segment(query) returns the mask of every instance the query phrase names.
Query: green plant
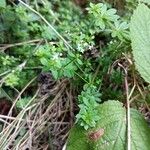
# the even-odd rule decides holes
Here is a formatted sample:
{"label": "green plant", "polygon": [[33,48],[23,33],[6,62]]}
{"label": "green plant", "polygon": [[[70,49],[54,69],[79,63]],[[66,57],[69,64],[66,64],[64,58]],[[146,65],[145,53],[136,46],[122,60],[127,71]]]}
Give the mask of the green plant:
{"label": "green plant", "polygon": [[121,40],[125,39],[123,38],[129,39],[128,32],[128,25],[126,21],[122,21],[119,15],[116,14],[117,10],[112,8],[108,8],[106,4],[101,3],[95,4],[90,3],[90,8],[87,9],[91,15],[91,16],[93,19],[94,25],[98,27],[100,27],[101,30],[104,31],[110,32],[113,38],[116,37],[120,39]]}
{"label": "green plant", "polygon": [[[65,127],[68,116],[73,120],[72,116],[76,116],[76,122],[75,127],[80,128],[75,135],[84,138],[74,144],[82,143],[88,150],[91,145],[91,149],[97,149],[95,143],[99,146],[106,146],[106,149],[111,149],[112,144],[117,150],[119,144],[124,149],[126,142],[125,129],[127,124],[123,125],[120,133],[116,122],[111,125],[109,123],[116,120],[120,123],[126,122],[125,108],[122,108],[122,103],[113,101],[105,102],[110,99],[115,99],[123,102],[125,106],[125,95],[129,96],[132,102],[136,97],[138,101],[150,96],[147,93],[148,88],[143,81],[138,78],[133,66],[131,52],[131,41],[136,68],[144,79],[149,83],[149,62],[148,60],[149,36],[147,32],[149,19],[149,8],[144,4],[140,4],[132,16],[130,30],[129,30],[130,18],[134,9],[138,4],[138,0],[128,0],[125,4],[126,8],[122,9],[113,8],[110,4],[114,4],[118,1],[113,2],[108,0],[100,3],[87,3],[86,8],[82,8],[76,5],[73,1],[67,0],[44,0],[40,1],[34,0],[24,2],[21,0],[16,4],[12,1],[0,0],[0,88],[2,92],[0,94],[0,99],[8,99],[12,101],[14,109],[18,110],[15,117],[8,116],[3,120],[0,136],[0,149],[4,149],[12,147],[12,149],[21,148],[29,141],[31,149],[43,148],[40,142],[37,144],[32,143],[30,138],[35,137],[35,141],[39,140],[39,136],[45,137],[44,132],[48,133],[46,128],[53,127],[58,122],[58,128]],[[89,132],[99,128],[103,130],[96,130],[102,136],[106,134],[104,141],[96,142],[85,143],[85,137]],[[139,123],[142,129],[141,133],[145,140],[141,145],[145,148],[147,143],[147,138],[145,132],[147,128],[141,116],[137,112],[132,114],[133,120],[138,117],[139,121],[132,126],[136,128]],[[119,138],[115,134],[116,145],[112,137],[116,130],[123,140],[124,145],[122,145]],[[59,117],[54,121],[51,116],[60,109]],[[128,86],[124,86],[124,78],[130,82]],[[135,100],[132,104],[132,107],[139,106]],[[64,125],[59,124],[63,120],[65,121]],[[108,142],[112,142],[110,148]],[[102,128],[106,125],[106,130]],[[53,141],[50,136],[49,141]],[[72,120],[70,123],[69,128],[72,124]],[[27,127],[32,128],[28,131]],[[77,109],[73,108],[78,105]],[[70,135],[71,143],[73,142]],[[4,105],[0,103],[0,107]],[[67,135],[63,129],[65,136]],[[110,140],[106,139],[110,136]],[[133,139],[137,144],[137,140]],[[149,2],[142,0],[145,3]],[[63,143],[62,141],[57,143]]]}
{"label": "green plant", "polygon": [[97,110],[96,109],[97,105],[98,107],[98,103],[96,102],[100,102],[100,94],[95,86],[87,84],[85,86],[84,84],[83,92],[82,90],[81,95],[78,96],[78,100],[80,104],[79,105],[80,110],[76,117],[77,118],[76,122],[79,122],[81,126],[83,126],[86,130],[91,127],[95,127],[96,123],[100,118],[100,117]]}
{"label": "green plant", "polygon": [[[139,149],[149,150],[149,145],[148,140],[149,138],[147,132],[150,132],[149,128],[147,124],[143,118],[136,109],[130,109],[130,102],[127,94],[127,111],[120,102],[113,101],[109,101],[99,105],[94,109],[99,111],[97,113],[101,117],[97,121],[94,128],[91,128],[86,131],[82,129],[79,125],[75,125],[72,129],[70,135],[67,145],[67,150],[80,149],[96,149],[94,150],[107,149],[123,150],[127,148],[128,149]],[[131,19],[131,23],[130,27],[132,47],[133,51],[133,57],[135,61],[135,65],[140,74],[146,82],[150,82],[149,76],[150,72],[149,70],[150,66],[149,59],[149,49],[150,47],[149,42],[150,36],[149,38],[149,33],[150,29],[148,25],[150,17],[150,9],[144,4],[139,4],[133,15]],[[127,78],[125,76],[125,84],[128,95]],[[138,130],[138,126],[142,127],[142,130]],[[138,135],[142,134],[142,138]]]}
{"label": "green plant", "polygon": [[92,14],[95,18],[95,25],[100,27],[103,31],[106,27],[106,25],[108,25],[112,23],[112,22],[116,22],[119,18],[118,14],[117,16],[116,13],[117,12],[116,9],[108,9],[106,4],[100,3],[96,4],[90,3],[90,8],[87,9],[91,15]]}
{"label": "green plant", "polygon": [[13,72],[9,74],[8,74],[5,80],[6,85],[9,86],[13,87],[18,85],[19,81],[18,74],[17,72]]}
{"label": "green plant", "polygon": [[62,53],[61,46],[60,48],[58,47],[56,48],[55,46],[51,46],[45,45],[47,46],[42,47],[44,46],[39,47],[39,48],[36,53],[36,57],[37,56],[39,57],[41,62],[44,67],[44,70],[49,71],[51,71],[55,79],[58,79],[64,77],[62,76],[68,77],[70,78],[74,76],[75,72],[77,69],[77,68],[74,63],[74,62],[76,58],[72,58],[75,57],[76,56],[72,54],[73,57],[71,58],[67,57],[68,58],[61,56],[63,55]]}
{"label": "green plant", "polygon": [[[38,13],[34,14],[34,11],[27,11],[27,9],[31,7],[26,8],[21,5],[15,7],[5,6],[1,16],[2,21],[2,33],[8,32],[7,37],[9,37],[5,42],[9,41],[18,42],[19,46],[12,45],[8,45],[13,50],[8,56],[5,52],[2,58],[2,62],[7,65],[2,65],[1,73],[9,70],[12,72],[11,68],[18,68],[16,67],[23,63],[22,60],[26,62],[22,69],[22,73],[17,71],[16,69],[13,69],[13,73],[7,74],[8,77],[4,81],[5,85],[17,88],[21,88],[30,80],[35,76],[38,71],[34,73],[32,69],[38,67],[45,71],[51,72],[53,76],[56,80],[60,79],[64,77],[71,78],[74,80],[81,80],[83,84],[80,86],[82,86],[86,83],[87,89],[84,88],[83,94],[81,90],[80,91],[83,98],[85,96],[86,101],[79,102],[80,111],[78,115],[78,120],[86,129],[95,124],[98,119],[96,112],[93,111],[97,104],[95,100],[100,89],[93,93],[94,97],[88,92],[93,90],[91,89],[99,86],[99,79],[101,82],[114,58],[117,57],[116,54],[109,56],[109,54],[114,49],[112,44],[105,44],[104,47],[96,46],[95,39],[97,35],[104,35],[108,41],[117,45],[120,42],[124,44],[128,43],[128,26],[127,22],[123,20],[116,14],[117,10],[109,7],[105,4],[101,3],[97,4],[90,3],[90,7],[88,9],[88,14],[86,15],[77,7],[71,2],[68,3],[62,2],[60,7],[60,2],[54,2],[50,4],[47,2],[40,4],[45,6],[45,8],[36,8],[47,20],[52,23],[50,26],[41,20],[41,16]],[[35,42],[39,42],[45,39],[44,43],[40,44],[37,48],[34,46]],[[105,67],[100,75],[97,65]],[[86,53],[96,56],[95,61],[90,55],[87,59]],[[56,13],[54,7],[55,5],[59,6]],[[90,122],[95,115],[94,123]],[[14,24],[14,28],[10,25],[10,21]],[[117,51],[122,48],[117,46]],[[28,41],[25,43],[21,41],[26,40]],[[9,13],[9,17],[4,17]],[[48,14],[53,14],[50,18]],[[7,24],[7,29],[3,27]],[[57,31],[51,27],[52,26],[57,29]],[[93,54],[93,49],[97,49]],[[59,36],[63,33],[63,37]],[[100,56],[101,50],[103,54]],[[31,70],[25,69],[27,68],[31,68]],[[97,73],[93,72],[97,69]],[[82,119],[82,117],[90,119]],[[68,44],[66,47],[66,40]],[[14,39],[11,39],[12,35]],[[3,50],[7,49],[7,46]],[[93,81],[92,78],[96,78]],[[92,83],[93,87],[90,87]],[[84,91],[86,94],[83,95]],[[31,40],[33,38],[36,40]],[[89,95],[89,97],[85,95]]]}
{"label": "green plant", "polygon": [[[67,150],[74,150],[78,149],[87,150],[87,149],[98,150],[104,149],[109,150],[113,149],[118,150],[125,150],[127,146],[126,128],[127,124],[126,114],[126,110],[122,105],[122,103],[115,101],[108,101],[98,106],[96,109],[101,117],[98,121],[96,126],[94,127],[96,128],[91,128],[87,131],[82,128],[78,125],[74,126],[71,131],[70,134],[67,144]],[[131,149],[134,150],[148,150],[149,148],[149,143],[150,129],[145,121],[141,115],[137,110],[132,109],[131,112]]]}
{"label": "green plant", "polygon": [[17,101],[16,106],[16,107],[20,109],[24,109],[31,99],[31,97],[24,97],[26,98],[22,98]]}

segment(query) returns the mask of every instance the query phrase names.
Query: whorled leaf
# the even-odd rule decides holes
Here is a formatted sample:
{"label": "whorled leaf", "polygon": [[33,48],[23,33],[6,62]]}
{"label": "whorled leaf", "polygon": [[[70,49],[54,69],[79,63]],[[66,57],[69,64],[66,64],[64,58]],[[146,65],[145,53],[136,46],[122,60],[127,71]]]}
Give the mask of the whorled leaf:
{"label": "whorled leaf", "polygon": [[146,82],[150,83],[150,9],[144,4],[140,4],[134,12],[134,13],[131,19],[130,29],[131,35],[132,46],[133,52],[133,56],[135,61],[135,65],[140,74],[144,79]]}
{"label": "whorled leaf", "polygon": [[[67,147],[66,150],[126,150],[127,148],[127,127],[126,110],[123,106],[123,104],[117,101],[108,101],[103,104],[98,106],[97,108],[99,112],[100,119],[97,123],[97,127],[87,130],[87,131],[78,125],[75,125],[72,129],[67,143]],[[138,111],[131,109],[131,149],[134,150],[149,150],[150,129],[144,119]]]}

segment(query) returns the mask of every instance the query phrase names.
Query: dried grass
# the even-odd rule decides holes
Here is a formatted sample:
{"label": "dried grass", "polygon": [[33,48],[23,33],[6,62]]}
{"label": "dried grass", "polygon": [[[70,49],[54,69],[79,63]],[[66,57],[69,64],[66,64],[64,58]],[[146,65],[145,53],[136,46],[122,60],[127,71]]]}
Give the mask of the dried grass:
{"label": "dried grass", "polygon": [[0,134],[0,149],[3,150],[9,149],[14,150],[61,150],[63,146],[66,141],[69,131],[73,124],[74,120],[74,114],[75,110],[74,103],[74,95],[71,87],[70,86],[69,81],[64,79],[65,80],[59,81],[53,88],[56,90],[51,90],[51,93],[46,94],[41,97],[37,96],[41,89],[38,89],[35,95],[31,100],[32,102],[26,107],[15,117],[0,115],[0,119],[4,121],[3,126],[2,132]]}

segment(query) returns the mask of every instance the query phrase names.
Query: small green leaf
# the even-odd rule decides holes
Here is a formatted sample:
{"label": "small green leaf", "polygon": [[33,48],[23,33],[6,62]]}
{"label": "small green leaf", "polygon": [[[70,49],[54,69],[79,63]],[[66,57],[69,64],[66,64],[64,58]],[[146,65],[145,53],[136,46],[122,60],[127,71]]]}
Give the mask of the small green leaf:
{"label": "small green leaf", "polygon": [[8,86],[9,86],[13,87],[18,85],[19,83],[19,77],[18,77],[16,72],[12,72],[8,74],[5,80],[5,84]]}
{"label": "small green leaf", "polygon": [[68,55],[74,58],[75,56],[75,54],[73,52],[69,51],[68,50]]}
{"label": "small green leaf", "polygon": [[56,70],[51,70],[52,74],[55,79],[58,79],[59,77],[58,71]]}
{"label": "small green leaf", "polygon": [[83,62],[78,58],[76,59],[79,65],[83,65]]}
{"label": "small green leaf", "polygon": [[40,60],[42,64],[42,65],[47,66],[48,66],[48,60],[46,58],[42,57]]}
{"label": "small green leaf", "polygon": [[16,106],[19,108],[23,109],[29,102],[31,98],[29,97],[24,97],[26,98],[22,98],[17,101]]}

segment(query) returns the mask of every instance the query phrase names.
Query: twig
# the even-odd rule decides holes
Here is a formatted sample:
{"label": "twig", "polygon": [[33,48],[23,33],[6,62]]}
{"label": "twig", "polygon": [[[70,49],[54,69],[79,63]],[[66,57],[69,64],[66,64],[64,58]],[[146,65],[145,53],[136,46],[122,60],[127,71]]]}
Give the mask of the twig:
{"label": "twig", "polygon": [[0,77],[5,75],[9,73],[10,72],[12,71],[10,70],[8,70],[0,74]]}
{"label": "twig", "polygon": [[27,88],[27,86],[28,88],[30,84],[34,82],[33,81],[38,77],[34,77],[22,90],[18,95],[14,102],[13,103],[13,104],[10,110],[9,111],[8,116],[10,116],[10,114],[11,114],[14,107],[21,96]]}
{"label": "twig", "polygon": [[126,96],[127,110],[127,150],[131,150],[131,131],[130,116],[130,105],[129,94],[128,81],[127,77],[128,75],[127,71],[125,67],[119,63],[118,64],[122,69],[123,67],[123,69],[125,73],[125,82]]}
{"label": "twig", "polygon": [[[0,118],[9,120],[21,120],[19,119],[15,117],[8,116],[2,115],[0,115]],[[22,120],[20,121],[25,121],[25,119],[20,119]],[[29,120],[29,122],[34,122],[31,120]]]}
{"label": "twig", "polygon": [[91,82],[93,85],[95,78],[96,80],[96,77],[99,71],[101,65],[100,62],[97,68],[95,73]]}
{"label": "twig", "polygon": [[36,39],[34,40],[26,41],[12,44],[0,44],[0,50],[6,51],[5,50],[12,47],[21,46],[26,44],[30,44],[39,42],[40,41],[44,39]]}

